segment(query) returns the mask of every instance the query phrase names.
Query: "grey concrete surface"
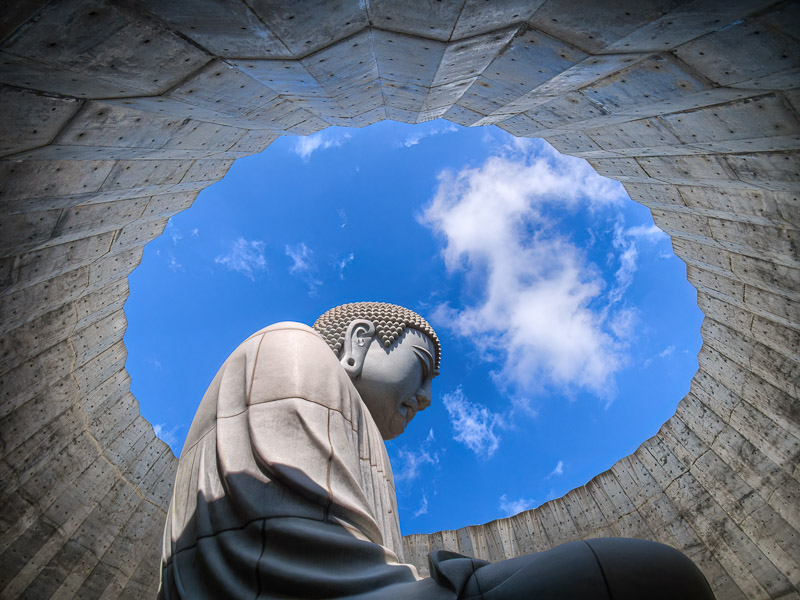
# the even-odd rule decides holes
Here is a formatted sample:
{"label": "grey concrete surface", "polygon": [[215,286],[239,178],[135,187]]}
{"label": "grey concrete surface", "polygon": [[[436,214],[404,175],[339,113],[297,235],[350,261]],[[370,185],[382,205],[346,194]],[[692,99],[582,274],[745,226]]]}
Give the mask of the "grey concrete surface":
{"label": "grey concrete surface", "polygon": [[360,127],[388,118],[412,123],[442,117],[463,125],[497,125],[515,135],[543,137],[563,152],[587,158],[601,174],[620,180],[671,237],[705,314],[699,370],[676,413],[652,439],[589,483],[531,512],[459,530],[405,537],[405,556],[424,570],[427,550],[441,547],[495,561],[583,537],[626,535],[661,541],[682,550],[699,564],[719,598],[797,598],[800,581],[800,423],[797,400],[800,365],[798,148],[800,144],[800,4],[767,0],[606,0],[456,0],[442,3],[380,2],[179,1],[11,0],[0,14],[0,330],[0,478],[0,596],[4,598],[152,598],[158,585],[159,541],[177,460],[140,415],[123,365],[127,277],[140,261],[143,245],[161,233],[169,216],[189,206],[198,192],[222,177],[235,159],[262,150],[280,135],[306,135],[332,124]]}

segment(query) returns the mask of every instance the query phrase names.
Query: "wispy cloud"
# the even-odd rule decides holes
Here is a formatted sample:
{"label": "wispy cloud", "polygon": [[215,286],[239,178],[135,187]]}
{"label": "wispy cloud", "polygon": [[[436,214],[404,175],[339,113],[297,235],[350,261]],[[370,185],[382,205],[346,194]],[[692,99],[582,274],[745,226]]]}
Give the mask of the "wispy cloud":
{"label": "wispy cloud", "polygon": [[616,258],[619,262],[619,266],[615,274],[615,283],[608,294],[609,300],[612,304],[621,301],[628,288],[632,284],[635,272],[639,268],[637,263],[639,254],[637,241],[654,244],[668,239],[668,235],[654,225],[640,225],[625,229],[622,221],[618,220],[614,229],[613,247],[620,253]]}
{"label": "wispy cloud", "polygon": [[495,427],[502,425],[502,417],[481,404],[470,402],[459,387],[454,392],[443,395],[443,402],[449,416],[454,433],[454,440],[464,444],[478,456],[482,458],[490,458],[499,447],[500,437],[495,431]]}
{"label": "wispy cloud", "polygon": [[292,259],[293,263],[289,268],[289,273],[292,274],[307,272],[313,268],[313,251],[306,246],[305,243],[302,242],[292,247],[286,244],[285,249],[285,254]]}
{"label": "wispy cloud", "polygon": [[161,424],[154,424],[153,427],[155,435],[167,444],[173,451],[176,455],[180,452],[180,448],[178,446],[178,434],[182,428],[181,424],[171,428],[167,428],[166,424]]}
{"label": "wispy cloud", "polygon": [[182,264],[178,262],[177,258],[170,251],[169,255],[169,259],[168,268],[174,272],[184,271],[184,269]]}
{"label": "wispy cloud", "polygon": [[240,236],[233,244],[230,250],[227,254],[221,255],[215,258],[215,263],[219,264],[232,271],[240,273],[254,282],[257,274],[267,269],[267,262],[264,254],[265,248],[264,242],[260,240],[247,240]]}
{"label": "wispy cloud", "polygon": [[522,498],[514,500],[509,499],[505,493],[500,498],[499,508],[503,512],[505,516],[512,516],[535,507],[536,503],[534,499]]}
{"label": "wispy cloud", "polygon": [[436,321],[473,341],[487,360],[500,361],[497,379],[526,389],[551,383],[562,388],[584,387],[602,396],[609,393],[611,378],[624,362],[620,346],[608,324],[611,314],[599,305],[606,284],[580,248],[559,232],[550,212],[556,208],[598,210],[616,205],[626,197],[621,185],[598,175],[585,161],[561,155],[545,144],[516,140],[503,155],[491,157],[480,167],[442,173],[436,195],[421,217],[421,221],[446,239],[443,255],[448,271],[465,271],[469,281],[485,281],[480,300],[461,309],[441,304],[432,314]]}
{"label": "wispy cloud", "polygon": [[351,136],[350,134],[336,135],[326,131],[322,131],[305,137],[298,138],[294,146],[293,150],[304,162],[308,162],[312,154],[318,150],[323,150],[342,146]]}
{"label": "wispy cloud", "polygon": [[609,326],[614,335],[619,339],[629,339],[635,330],[635,328],[639,322],[639,311],[631,307],[625,307],[619,309],[611,315],[609,322]]}
{"label": "wispy cloud", "polygon": [[435,453],[431,453],[426,449],[420,449],[416,451],[410,450],[402,449],[398,451],[398,458],[402,466],[395,476],[395,481],[411,481],[415,479],[419,476],[421,467],[426,464],[434,464],[438,463],[438,455]]}
{"label": "wispy cloud", "polygon": [[350,252],[348,255],[336,261],[335,267],[341,280],[344,280],[344,270],[354,259],[354,253]]}
{"label": "wispy cloud", "polygon": [[656,355],[646,359],[643,364],[645,368],[649,367],[656,358],[663,359],[668,357],[673,354],[676,349],[674,345],[670,345],[664,349]]}
{"label": "wispy cloud", "polygon": [[293,246],[285,245],[285,254],[293,261],[289,268],[289,273],[301,277],[307,285],[309,289],[309,294],[313,295],[322,282],[317,276],[318,270],[314,257],[313,251],[302,242]]}
{"label": "wispy cloud", "polygon": [[337,212],[338,215],[340,220],[340,228],[345,228],[347,224],[347,215],[344,209],[340,208]]}
{"label": "wispy cloud", "polygon": [[421,140],[427,137],[454,132],[458,131],[457,127],[451,123],[440,127],[432,127],[428,129],[418,129],[410,134],[400,142],[396,143],[398,147],[411,147],[419,144]]}
{"label": "wispy cloud", "polygon": [[[183,232],[176,226],[174,221],[171,218],[167,223],[167,224],[164,230],[164,235],[168,237],[172,241],[173,245],[177,246],[183,239]],[[196,236],[195,231],[199,230],[195,229],[191,232],[192,236]]]}
{"label": "wispy cloud", "polygon": [[[169,220],[164,231],[164,235],[171,239],[173,246],[178,246],[183,239],[183,234],[176,226],[173,220]],[[175,247],[175,251],[169,250],[166,251],[168,258],[167,266],[173,273],[181,272],[185,270],[183,265],[175,255],[179,250]],[[162,253],[158,251],[156,253],[159,257]]]}
{"label": "wispy cloud", "polygon": [[397,463],[400,467],[396,469],[394,478],[396,482],[410,482],[415,480],[421,474],[421,470],[424,465],[434,465],[439,463],[438,454],[430,448],[435,438],[431,428],[425,441],[415,449],[410,450],[404,446],[397,450]]}
{"label": "wispy cloud", "polygon": [[427,496],[423,493],[421,504],[418,510],[414,512],[413,518],[416,518],[424,514],[428,514],[428,503]]}
{"label": "wispy cloud", "polygon": [[640,239],[645,239],[652,242],[655,242],[669,239],[668,235],[654,224],[650,225],[639,225],[627,229],[625,233],[628,236]]}
{"label": "wispy cloud", "polygon": [[613,241],[613,246],[618,252],[619,267],[615,273],[615,283],[608,295],[610,303],[614,304],[621,301],[626,291],[633,281],[634,274],[637,269],[638,249],[635,241],[631,236],[626,236],[621,224],[619,222],[615,229],[615,233]]}
{"label": "wispy cloud", "polygon": [[182,232],[175,227],[170,220],[168,224],[168,229],[169,229],[168,233],[173,243],[173,245],[177,245],[183,238]]}
{"label": "wispy cloud", "polygon": [[563,475],[564,471],[564,465],[563,461],[559,460],[554,468],[551,472],[547,477],[548,478]]}

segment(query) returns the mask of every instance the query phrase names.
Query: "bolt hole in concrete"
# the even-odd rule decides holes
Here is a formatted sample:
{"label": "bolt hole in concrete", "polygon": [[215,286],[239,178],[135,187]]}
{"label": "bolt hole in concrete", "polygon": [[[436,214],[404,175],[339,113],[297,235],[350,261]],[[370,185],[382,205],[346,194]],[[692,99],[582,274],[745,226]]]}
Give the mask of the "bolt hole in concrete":
{"label": "bolt hole in concrete", "polygon": [[517,139],[494,127],[465,129],[442,120],[414,126],[387,121],[361,129],[331,128],[308,137],[281,137],[261,154],[237,160],[223,180],[203,191],[190,208],[172,218],[161,236],[146,246],[141,266],[131,275],[126,342],[133,391],[157,434],[179,453],[198,403],[220,364],[243,339],[263,326],[283,319],[311,323],[329,307],[356,300],[390,301],[413,309],[430,319],[443,343],[442,374],[435,380],[431,407],[418,415],[403,436],[387,444],[395,476],[403,533],[428,532],[484,522],[536,506],[590,480],[658,431],[687,392],[701,342],[695,290],[686,282],[685,264],[673,255],[669,238],[655,227],[647,209],[629,199],[619,183],[599,176],[581,159],[560,155],[543,141]]}

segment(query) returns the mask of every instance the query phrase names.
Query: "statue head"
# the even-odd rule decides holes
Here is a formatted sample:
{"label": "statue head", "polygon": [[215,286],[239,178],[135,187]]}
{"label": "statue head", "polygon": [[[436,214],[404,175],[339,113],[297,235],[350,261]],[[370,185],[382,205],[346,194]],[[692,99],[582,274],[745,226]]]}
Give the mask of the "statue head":
{"label": "statue head", "polygon": [[402,433],[418,411],[423,410],[430,405],[432,379],[438,374],[441,352],[438,337],[426,320],[411,310],[392,304],[372,302],[358,302],[339,306],[327,311],[312,326],[327,342],[336,355],[365,403],[385,440],[393,439]]}

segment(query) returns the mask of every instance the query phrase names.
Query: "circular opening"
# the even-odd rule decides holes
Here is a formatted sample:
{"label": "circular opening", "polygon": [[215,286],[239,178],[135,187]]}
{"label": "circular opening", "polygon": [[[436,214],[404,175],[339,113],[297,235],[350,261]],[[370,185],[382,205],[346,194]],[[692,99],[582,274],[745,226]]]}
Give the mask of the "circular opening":
{"label": "circular opening", "polygon": [[[260,155],[237,160],[225,179],[204,191],[192,208],[174,217],[161,237],[146,247],[142,265],[132,274],[126,341],[133,390],[146,416],[178,454],[198,404],[221,362],[251,333],[276,321],[295,320],[309,324],[330,307],[349,301],[380,300],[408,306],[430,320],[443,343],[442,373],[434,382],[431,407],[418,414],[402,436],[386,444],[394,469],[402,533],[427,532],[485,522],[531,508],[584,483],[632,451],[672,415],[695,373],[701,317],[682,262],[672,255],[669,239],[654,227],[647,209],[625,198],[620,184],[598,177],[583,161],[559,155],[541,141],[517,140],[496,128],[462,129],[444,121],[415,126],[386,122],[359,130],[330,129],[306,138],[281,138]],[[464,485],[469,485],[472,503],[463,503]]]}

